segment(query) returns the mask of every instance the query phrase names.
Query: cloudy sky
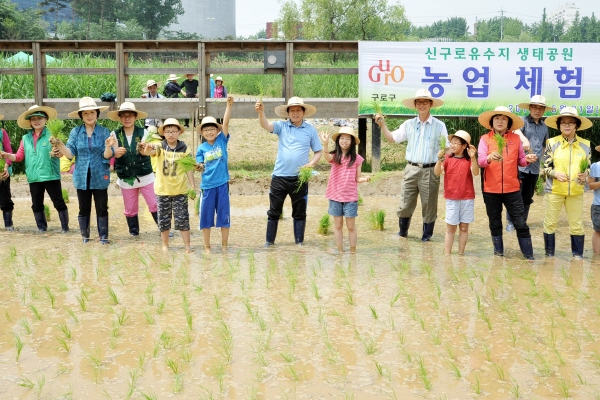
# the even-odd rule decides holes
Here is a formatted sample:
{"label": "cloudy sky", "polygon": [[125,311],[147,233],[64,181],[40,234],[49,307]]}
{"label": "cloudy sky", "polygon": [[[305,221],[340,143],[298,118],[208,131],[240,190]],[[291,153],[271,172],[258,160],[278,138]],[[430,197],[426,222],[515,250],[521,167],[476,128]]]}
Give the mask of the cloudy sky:
{"label": "cloudy sky", "polygon": [[[544,5],[548,15],[566,1],[548,0],[544,1],[504,0],[500,2],[485,0],[463,0],[459,1],[439,0],[431,0],[427,3],[427,7],[423,7],[421,1],[397,1],[405,7],[407,18],[414,24],[418,26],[427,25],[439,20],[443,20],[455,16],[460,16],[466,18],[471,31],[477,18],[482,19],[488,19],[500,15],[502,8],[505,16],[519,19],[528,24],[541,20]],[[246,37],[265,28],[267,22],[278,18],[280,6],[280,0],[238,0],[236,6],[237,35]],[[582,16],[591,16],[592,12],[600,19],[600,0],[575,0],[576,5],[579,9]],[[389,0],[393,4],[395,0]]]}

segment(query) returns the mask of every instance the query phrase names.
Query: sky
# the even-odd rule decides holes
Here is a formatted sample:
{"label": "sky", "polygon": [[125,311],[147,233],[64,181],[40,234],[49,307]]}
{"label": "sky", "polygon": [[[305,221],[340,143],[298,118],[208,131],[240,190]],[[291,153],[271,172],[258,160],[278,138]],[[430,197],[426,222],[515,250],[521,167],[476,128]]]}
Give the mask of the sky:
{"label": "sky", "polygon": [[[471,32],[477,18],[482,19],[488,19],[501,16],[501,9],[506,17],[518,18],[526,24],[530,24],[541,20],[544,6],[546,7],[546,13],[550,14],[566,1],[548,0],[543,1],[521,0],[504,0],[500,2],[487,0],[430,0],[425,8],[420,1],[400,1],[388,0],[390,4],[400,4],[404,6],[407,18],[416,26],[429,25],[436,21],[458,16],[466,18]],[[246,37],[266,28],[266,23],[274,20],[279,17],[280,0],[236,0],[236,35]],[[582,16],[591,16],[592,12],[600,18],[600,0],[572,0],[579,9]]]}

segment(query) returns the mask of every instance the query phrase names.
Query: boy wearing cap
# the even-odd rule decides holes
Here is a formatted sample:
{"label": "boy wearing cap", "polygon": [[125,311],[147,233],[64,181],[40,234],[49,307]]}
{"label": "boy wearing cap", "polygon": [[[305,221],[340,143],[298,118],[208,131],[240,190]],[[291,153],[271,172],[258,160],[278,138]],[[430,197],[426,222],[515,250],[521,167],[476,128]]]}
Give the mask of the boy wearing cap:
{"label": "boy wearing cap", "polygon": [[399,236],[406,237],[417,202],[417,197],[420,197],[422,206],[423,232],[421,240],[425,242],[430,240],[433,234],[437,213],[438,198],[440,178],[434,174],[434,167],[436,163],[439,148],[440,138],[444,138],[448,148],[447,129],[444,123],[431,115],[430,110],[443,105],[443,101],[432,96],[428,89],[418,89],[415,96],[402,101],[404,106],[417,111],[418,116],[402,123],[398,129],[392,132],[388,129],[382,116],[378,114],[375,119],[386,139],[391,143],[400,143],[407,140],[406,158],[408,162],[404,170],[403,179],[401,187],[400,204],[397,210],[399,221]]}
{"label": "boy wearing cap", "polygon": [[[523,167],[519,167],[519,178],[521,182],[520,190],[523,202],[525,215],[525,221],[527,221],[531,204],[534,202],[533,198],[540,172],[540,161],[542,158],[548,136],[548,128],[542,117],[546,111],[550,111],[551,107],[546,106],[546,100],[544,96],[539,95],[535,95],[528,102],[517,104],[521,109],[529,109],[529,114],[523,118],[524,126],[518,131],[514,132],[518,134],[521,133],[528,140],[524,142],[524,150],[536,154],[538,160]],[[514,231],[514,227],[511,221],[509,213],[507,211],[507,222],[506,231],[510,232]]]}
{"label": "boy wearing cap", "polygon": [[[268,217],[265,248],[274,244],[277,233],[279,219],[282,212],[285,199],[289,194],[292,204],[292,215],[294,222],[294,232],[295,242],[298,246],[303,244],[305,231],[308,187],[308,183],[299,184],[298,174],[301,167],[314,167],[318,162],[322,153],[322,145],[316,128],[306,122],[303,118],[312,115],[316,112],[316,107],[304,103],[300,97],[293,97],[288,100],[288,104],[275,107],[275,113],[279,116],[289,118],[283,121],[269,122],[266,117],[264,110],[264,104],[260,102],[255,103],[255,110],[257,111],[261,127],[278,136],[278,151],[269,191],[270,208],[267,213]],[[311,149],[314,153],[312,159],[307,163]]]}
{"label": "boy wearing cap", "polygon": [[[142,91],[145,92],[140,98],[164,98],[164,96],[157,92],[160,86],[160,82],[156,82],[155,80],[151,79],[147,81],[146,86],[142,88]],[[151,126],[158,128],[162,124],[162,120],[150,118],[146,118],[144,122],[145,128],[147,129]]]}
{"label": "boy wearing cap", "polygon": [[[196,155],[196,161],[201,166],[202,178],[200,186],[201,196],[199,210],[200,221],[199,226],[202,231],[205,253],[210,253],[210,231],[213,226],[221,228],[223,251],[227,251],[230,222],[229,179],[227,146],[230,138],[228,127],[234,101],[230,95],[227,99],[227,105],[223,120],[223,126],[219,125],[216,119],[212,117],[204,117],[196,130],[206,140],[199,145]],[[216,226],[215,223],[215,212],[216,214]]]}

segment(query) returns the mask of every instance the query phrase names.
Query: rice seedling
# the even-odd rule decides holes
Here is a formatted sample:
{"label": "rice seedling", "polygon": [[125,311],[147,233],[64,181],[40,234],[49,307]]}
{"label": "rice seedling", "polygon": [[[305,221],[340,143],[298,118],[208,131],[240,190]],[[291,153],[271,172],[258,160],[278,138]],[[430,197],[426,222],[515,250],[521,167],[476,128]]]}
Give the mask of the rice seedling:
{"label": "rice seedling", "polygon": [[109,298],[111,302],[113,305],[117,305],[119,304],[119,300],[117,295],[111,287],[108,287],[108,292]]}
{"label": "rice seedling", "polygon": [[566,399],[570,398],[570,382],[569,382],[563,378],[559,378],[558,383],[558,388],[559,392],[562,397],[560,397]]}
{"label": "rice seedling", "polygon": [[55,303],[56,299],[49,286],[47,285],[43,287],[50,301],[52,310],[53,309],[55,309]]}
{"label": "rice seedling", "polygon": [[162,315],[164,311],[166,305],[166,301],[165,299],[161,299],[157,304],[157,309],[156,313],[159,315]]}
{"label": "rice seedling", "polygon": [[506,380],[507,374],[506,376],[506,371],[503,364],[492,363],[495,369],[498,376],[498,379],[501,381],[506,381],[507,379]]}
{"label": "rice seedling", "polygon": [[163,331],[159,337],[160,343],[165,350],[168,349],[172,348],[175,344],[175,342],[174,338],[171,333],[167,331]]}
{"label": "rice seedling", "polygon": [[66,340],[65,338],[56,337],[56,339],[59,343],[60,347],[61,347],[66,350],[67,353],[70,353],[70,349],[69,345]]}
{"label": "rice seedling", "polygon": [[[496,143],[497,148],[497,152],[502,156],[503,151],[506,145],[506,142],[503,136],[497,133],[494,135],[494,139]],[[502,157],[501,159],[498,161],[502,161]]]}
{"label": "rice seedling", "polygon": [[313,295],[316,300],[320,300],[322,298],[319,292],[319,289],[317,285],[316,280],[312,280],[311,283],[311,287]]}
{"label": "rice seedling", "polygon": [[74,311],[67,307],[64,307],[64,308],[67,312],[73,319],[77,324],[80,321],[74,312]]}
{"label": "rice seedling", "polygon": [[371,211],[368,215],[368,219],[370,226],[372,230],[377,230],[382,231],[384,230],[384,226],[385,218],[386,214],[384,210],[379,210],[377,211]]}
{"label": "rice seedling", "polygon": [[129,315],[127,315],[126,308],[125,306],[121,311],[120,313],[115,313],[117,318],[117,324],[119,327],[124,325],[127,320],[129,319]]}
{"label": "rice seedling", "polygon": [[377,342],[371,337],[369,336],[363,336],[358,333],[356,333],[357,337],[361,343],[363,347],[363,349],[367,355],[371,355],[375,354],[378,350]]}
{"label": "rice seedling", "polygon": [[24,387],[29,389],[33,389],[35,387],[35,383],[28,378],[25,377],[21,377],[17,383],[19,386]]}
{"label": "rice seedling", "polygon": [[373,319],[378,319],[378,314],[374,307],[370,306],[369,306],[371,313],[371,317],[372,315]]}
{"label": "rice seedling", "polygon": [[45,217],[48,222],[51,221],[51,214],[50,207],[48,205],[44,204],[44,211]]}
{"label": "rice seedling", "polygon": [[586,380],[584,376],[578,371],[574,369],[573,370],[573,376],[576,378],[580,385],[586,385]]}
{"label": "rice seedling", "polygon": [[143,312],[146,320],[149,325],[154,325],[155,323],[155,319],[153,315],[149,311],[145,311]]}
{"label": "rice seedling", "polygon": [[425,366],[425,364],[422,356],[418,356],[417,360],[418,366],[418,374],[422,381],[427,391],[431,391],[433,387],[433,385],[431,379]]}
{"label": "rice seedling", "polygon": [[308,306],[302,299],[300,302],[301,307],[303,310],[306,316],[310,315],[309,314]]}
{"label": "rice seedling", "polygon": [[35,306],[32,304],[30,304],[29,307],[32,312],[36,318],[36,319],[40,321],[42,320],[42,316]]}
{"label": "rice seedling", "polygon": [[298,172],[298,176],[297,189],[294,191],[297,192],[302,188],[304,184],[308,183],[313,176],[314,175],[313,170],[314,172],[314,168],[310,167],[301,167]]}
{"label": "rice seedling", "polygon": [[329,214],[326,214],[321,217],[318,228],[317,233],[323,235],[327,235],[329,234],[329,230],[331,226],[331,219]]}
{"label": "rice seedling", "polygon": [[473,389],[477,395],[481,395],[482,391],[481,382],[479,373],[476,373],[475,376],[475,381],[473,385]]}
{"label": "rice seedling", "polygon": [[356,304],[354,300],[353,292],[349,284],[348,283],[345,289],[344,297],[347,304],[351,305],[355,305]]}
{"label": "rice seedling", "polygon": [[584,157],[584,158],[581,159],[579,163],[579,171],[580,173],[584,173],[589,169],[590,165],[588,159]]}
{"label": "rice seedling", "polygon": [[146,393],[139,391],[139,393],[143,398],[145,400],[158,400],[158,398],[156,394],[152,391]]}
{"label": "rice seedling", "polygon": [[185,173],[196,170],[196,160],[191,156],[185,156],[175,160],[175,163],[179,169]]}
{"label": "rice seedling", "polygon": [[72,338],[72,333],[69,327],[65,324],[61,324],[57,325],[57,327],[63,334],[65,338],[70,339]]}
{"label": "rice seedling", "polygon": [[401,295],[401,294],[399,291],[390,302],[390,307],[393,307],[394,305],[399,299]]}
{"label": "rice seedling", "polygon": [[[444,152],[445,152],[447,143],[447,139],[444,135],[440,135],[439,140],[439,146],[441,151]],[[444,158],[440,159],[443,160],[443,159]]]}
{"label": "rice seedling", "polygon": [[22,340],[19,335],[13,332],[14,338],[15,347],[16,351],[16,362],[19,362],[20,357],[24,344]]}
{"label": "rice seedling", "polygon": [[32,333],[32,329],[30,324],[28,320],[24,318],[20,319],[19,320],[19,324],[23,329],[26,333],[26,334],[30,335]]}
{"label": "rice seedling", "polygon": [[509,386],[509,390],[512,395],[516,398],[518,399],[522,397],[522,393],[520,389],[520,387],[518,383],[515,379],[512,379]]}
{"label": "rice seedling", "polygon": [[460,379],[462,376],[460,369],[458,367],[455,362],[451,361],[449,361],[449,364],[455,376]]}

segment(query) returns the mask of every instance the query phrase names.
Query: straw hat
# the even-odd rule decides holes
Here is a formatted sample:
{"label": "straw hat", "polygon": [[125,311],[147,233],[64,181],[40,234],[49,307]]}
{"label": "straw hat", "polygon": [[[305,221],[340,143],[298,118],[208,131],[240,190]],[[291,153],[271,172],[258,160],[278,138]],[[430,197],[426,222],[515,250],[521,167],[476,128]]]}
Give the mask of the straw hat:
{"label": "straw hat", "polygon": [[108,119],[113,121],[120,122],[120,118],[119,113],[127,111],[128,112],[132,112],[136,114],[136,120],[141,119],[145,119],[148,115],[148,113],[138,110],[137,110],[135,105],[131,102],[125,102],[120,105],[118,110],[109,111],[106,115]]}
{"label": "straw hat", "polygon": [[224,82],[222,77],[221,76],[217,76],[214,80],[215,82],[218,81]]}
{"label": "straw hat", "polygon": [[471,137],[469,133],[463,130],[459,130],[452,134],[448,135],[448,139],[449,141],[455,136],[460,138],[466,141],[468,147],[474,147],[471,143]]}
{"label": "straw hat", "polygon": [[195,76],[199,74],[197,73],[188,73],[186,74],[183,75],[187,77],[190,75]]}
{"label": "straw hat", "polygon": [[545,107],[545,111],[549,111],[553,108],[546,105],[546,100],[544,96],[540,95],[536,95],[532,97],[531,98],[529,102],[519,103],[518,106],[519,107],[523,109],[528,109],[532,105],[537,105]]}
{"label": "straw hat", "polygon": [[30,117],[39,112],[38,116],[43,116],[42,112],[46,115],[48,120],[54,119],[57,115],[57,111],[53,108],[46,106],[41,106],[33,105],[26,111],[19,116],[17,120],[17,125],[24,129],[31,129]]}
{"label": "straw hat", "polygon": [[491,130],[494,128],[489,124],[492,117],[496,115],[504,115],[508,117],[512,120],[512,125],[510,130],[514,131],[524,126],[523,120],[513,113],[505,106],[497,106],[494,110],[486,111],[479,115],[478,120],[481,125],[486,128]]}
{"label": "straw hat", "polygon": [[416,109],[415,104],[415,100],[422,99],[431,100],[432,102],[431,108],[435,108],[440,106],[444,104],[442,100],[435,98],[433,98],[430,91],[426,89],[420,89],[416,91],[416,92],[414,97],[409,98],[402,100],[402,104],[408,108],[412,109]]}
{"label": "straw hat", "polygon": [[166,80],[168,81],[172,81],[180,79],[181,78],[175,75],[177,74],[170,74],[168,79]]}
{"label": "straw hat", "polygon": [[341,127],[338,132],[333,134],[332,137],[332,141],[335,143],[338,137],[342,134],[347,134],[353,136],[355,140],[355,144],[358,145],[360,142],[358,135],[352,127],[344,126],[346,127]]}
{"label": "straw hat", "polygon": [[588,118],[579,116],[576,107],[565,107],[560,110],[559,115],[555,115],[548,117],[545,121],[547,126],[559,130],[557,123],[558,118],[563,117],[572,117],[577,119],[581,122],[581,126],[576,130],[581,131],[590,128],[593,124]]}
{"label": "straw hat", "polygon": [[164,136],[164,135],[163,131],[165,126],[171,125],[178,126],[180,130],[180,132],[184,132],[185,131],[185,127],[179,123],[179,121],[175,118],[167,118],[164,122],[158,129],[158,133],[162,136]]}
{"label": "straw hat", "polygon": [[1,121],[4,117],[5,116],[0,114],[0,119]]}
{"label": "straw hat", "polygon": [[161,85],[161,83],[156,81],[152,79],[151,79],[146,82],[146,86],[142,88],[142,91],[147,93],[149,90],[148,88],[151,86],[156,85],[158,89]]}
{"label": "straw hat", "polygon": [[287,105],[280,105],[275,108],[275,112],[278,116],[286,118],[288,117],[288,108],[291,106],[300,106],[304,108],[305,112],[304,117],[308,117],[312,115],[316,112],[316,107],[312,105],[304,103],[300,97],[293,97],[288,100]]}
{"label": "straw hat", "polygon": [[220,132],[222,128],[221,126],[214,117],[208,116],[203,118],[200,124],[196,128],[196,133],[201,134],[202,129],[204,125],[211,124],[216,125],[216,126],[219,131]]}
{"label": "straw hat", "polygon": [[89,97],[82,97],[79,102],[79,109],[68,114],[68,117],[73,118],[79,118],[79,112],[90,110],[98,110],[101,112],[107,110],[110,106],[98,106],[93,98]]}

